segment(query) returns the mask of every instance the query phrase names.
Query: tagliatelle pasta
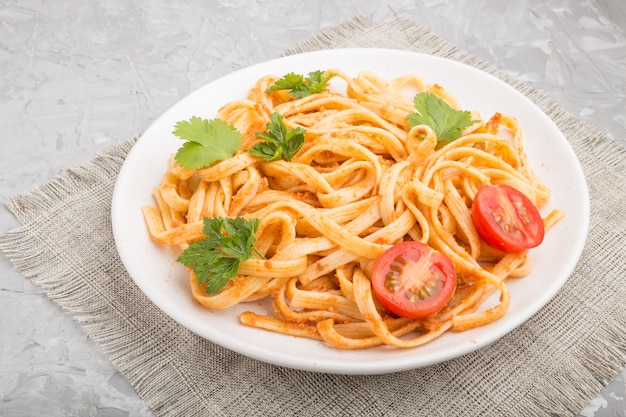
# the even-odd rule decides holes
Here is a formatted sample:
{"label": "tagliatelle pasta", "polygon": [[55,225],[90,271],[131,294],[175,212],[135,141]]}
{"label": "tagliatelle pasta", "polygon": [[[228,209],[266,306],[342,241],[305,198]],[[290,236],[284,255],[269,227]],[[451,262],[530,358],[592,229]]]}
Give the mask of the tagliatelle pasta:
{"label": "tagliatelle pasta", "polygon": [[[506,254],[485,244],[477,233],[471,219],[471,206],[478,189],[485,184],[507,184],[524,193],[538,208],[547,204],[551,193],[530,167],[523,147],[522,130],[512,115],[495,114],[485,121],[474,111],[475,124],[464,129],[460,138],[439,146],[434,131],[426,125],[410,126],[406,116],[416,111],[410,93],[429,91],[455,108],[460,107],[453,95],[437,84],[429,84],[413,74],[388,81],[370,72],[362,72],[353,78],[334,68],[325,72],[337,75],[330,90],[296,99],[285,91],[265,92],[279,78],[269,75],[258,80],[245,99],[225,104],[215,117],[233,125],[242,135],[242,145],[233,157],[194,171],[180,166],[172,158],[160,184],[154,190],[155,205],[142,208],[148,230],[155,243],[179,246],[181,250],[202,237],[204,217],[241,217],[259,219],[256,248],[263,256],[242,261],[237,274],[218,294],[208,295],[190,268],[190,292],[193,299],[207,308],[224,309],[234,305],[271,297],[273,309],[265,314],[246,312],[239,317],[243,324],[281,333],[321,340],[339,349],[361,349],[383,344],[403,348],[422,345],[449,331],[462,331],[496,321],[506,313],[511,297],[506,281],[528,275],[532,268],[527,251]],[[444,308],[429,317],[418,319],[400,317],[387,311],[372,292],[371,277],[374,262],[388,248],[406,239],[421,242],[448,256],[456,268],[457,284],[453,297]],[[264,131],[272,113],[280,113],[287,128],[305,128],[305,143],[291,161],[265,161],[247,152],[258,141],[257,132]],[[547,229],[557,222],[565,213],[555,209],[543,219]],[[485,305],[492,293],[499,293],[497,304]]]}

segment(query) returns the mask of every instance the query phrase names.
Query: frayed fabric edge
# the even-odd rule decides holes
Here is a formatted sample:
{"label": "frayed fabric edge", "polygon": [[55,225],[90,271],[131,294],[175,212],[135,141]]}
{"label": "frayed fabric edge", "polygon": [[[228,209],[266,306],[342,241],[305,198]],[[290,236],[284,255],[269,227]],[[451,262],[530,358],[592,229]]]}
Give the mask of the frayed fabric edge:
{"label": "frayed fabric edge", "polygon": [[140,136],[136,136],[128,140],[105,149],[101,154],[97,155],[90,161],[73,168],[67,169],[46,183],[30,191],[16,195],[7,202],[7,207],[22,224],[26,224],[39,213],[48,212],[70,195],[76,187],[82,187],[90,185],[97,186],[101,183],[103,178],[116,177],[126,156]]}
{"label": "frayed fabric edge", "polygon": [[516,404],[508,405],[512,415],[522,415],[531,417],[552,416],[570,416],[574,414],[573,410],[581,410],[588,401],[595,397],[602,388],[611,380],[617,376],[626,362],[626,315],[622,310],[620,315],[614,319],[612,326],[604,326],[594,334],[592,339],[586,339],[583,345],[570,356],[570,360],[575,357],[579,360],[569,362],[569,366],[559,368],[554,372],[543,377],[546,386],[550,387],[552,391],[537,391],[526,395]]}

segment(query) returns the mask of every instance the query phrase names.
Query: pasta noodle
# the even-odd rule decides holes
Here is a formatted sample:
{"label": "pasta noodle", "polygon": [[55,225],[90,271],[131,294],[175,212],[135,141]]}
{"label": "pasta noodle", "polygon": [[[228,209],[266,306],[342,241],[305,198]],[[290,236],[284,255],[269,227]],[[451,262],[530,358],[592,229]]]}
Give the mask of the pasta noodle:
{"label": "pasta noodle", "polygon": [[[247,311],[239,317],[244,325],[323,341],[336,348],[359,349],[382,345],[404,348],[422,345],[449,331],[461,331],[491,323],[505,315],[511,298],[506,280],[527,275],[532,268],[527,252],[505,253],[486,245],[479,237],[472,222],[470,208],[479,187],[485,184],[508,184],[522,192],[540,208],[550,199],[550,191],[529,166],[522,142],[522,130],[513,116],[497,113],[485,121],[475,112],[472,119],[482,120],[463,130],[463,137],[439,147],[434,131],[426,125],[410,126],[406,115],[416,111],[411,97],[405,91],[427,91],[443,99],[454,108],[460,108],[453,95],[437,84],[428,84],[413,74],[388,81],[371,72],[362,72],[353,78],[336,69],[330,69],[339,85],[345,82],[345,91],[327,91],[296,99],[283,91],[265,92],[278,78],[270,75],[257,80],[246,99],[225,104],[216,116],[234,126],[243,136],[243,144],[233,157],[195,171],[179,166],[173,158],[154,194],[156,205],[142,208],[148,230],[155,243],[185,247],[202,238],[203,218],[221,216],[259,219],[256,248],[266,259],[254,258],[241,262],[238,274],[218,294],[208,295],[190,268],[191,297],[207,308],[223,309],[237,304],[271,297],[274,309],[264,314]],[[374,261],[387,249],[404,240],[422,241],[449,257],[457,272],[457,287],[451,300],[440,312],[421,320],[395,316],[384,308],[373,293],[370,281]],[[290,162],[280,160],[268,162],[252,156],[246,151],[259,140],[255,133],[263,131],[273,112],[281,114],[287,128],[306,128],[306,143]],[[555,209],[543,221],[551,228],[564,214]],[[496,305],[484,305],[493,293],[499,293]]]}

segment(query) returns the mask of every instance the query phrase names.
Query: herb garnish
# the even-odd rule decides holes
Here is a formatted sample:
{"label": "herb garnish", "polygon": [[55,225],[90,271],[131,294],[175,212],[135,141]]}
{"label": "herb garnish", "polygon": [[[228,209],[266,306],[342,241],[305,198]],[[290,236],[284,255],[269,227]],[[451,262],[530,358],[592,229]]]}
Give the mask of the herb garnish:
{"label": "herb garnish", "polygon": [[197,277],[198,281],[205,289],[207,294],[214,294],[220,291],[230,279],[236,277],[240,262],[250,259],[254,251],[262,257],[254,246],[256,239],[255,234],[259,223],[258,219],[247,220],[242,217],[231,218],[223,217],[207,218],[204,221],[203,233],[206,237],[189,245],[178,258],[177,261],[184,265],[192,268]]}
{"label": "herb garnish", "polygon": [[329,80],[337,74],[328,74],[324,71],[318,70],[317,71],[309,72],[307,78],[300,74],[296,74],[292,72],[285,75],[266,90],[267,93],[280,90],[290,90],[289,93],[293,98],[300,98],[325,91],[325,87]]}
{"label": "herb garnish", "polygon": [[186,141],[183,145],[176,153],[175,158],[179,165],[191,169],[198,169],[210,165],[214,162],[228,159],[233,156],[234,152],[242,145],[242,137],[235,127],[220,119],[207,120],[193,115],[188,121],[180,121],[176,123],[173,134]]}
{"label": "herb garnish", "polygon": [[432,128],[436,135],[438,144],[451,142],[461,136],[461,129],[468,127],[477,122],[471,118],[471,112],[467,111],[461,111],[454,109],[442,99],[429,92],[424,92],[415,95],[414,102],[417,113],[409,114],[407,118],[410,126],[423,125],[427,125]]}
{"label": "herb garnish", "polygon": [[270,115],[270,122],[266,124],[267,132],[260,132],[256,133],[257,137],[263,139],[264,141],[256,143],[250,150],[251,155],[263,158],[268,161],[273,161],[281,159],[288,161],[292,159],[302,146],[304,142],[305,129],[298,127],[291,129],[287,129],[284,123],[283,118],[279,113],[275,112]]}

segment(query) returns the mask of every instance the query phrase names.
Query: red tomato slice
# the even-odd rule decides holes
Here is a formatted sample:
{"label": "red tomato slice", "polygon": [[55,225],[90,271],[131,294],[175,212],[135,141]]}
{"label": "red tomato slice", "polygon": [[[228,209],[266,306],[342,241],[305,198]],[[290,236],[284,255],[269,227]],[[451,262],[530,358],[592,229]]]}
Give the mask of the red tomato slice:
{"label": "red tomato slice", "polygon": [[478,191],[472,205],[472,219],[478,233],[483,240],[489,245],[507,252],[517,252],[538,246],[543,240],[545,232],[544,223],[537,208],[523,193],[512,187],[503,184],[482,186]]}
{"label": "red tomato slice", "polygon": [[424,318],[437,312],[446,305],[452,296],[456,287],[456,274],[454,266],[447,256],[419,242],[413,241],[406,241],[393,246],[382,254],[375,263],[372,274],[372,284],[374,293],[381,303],[390,311],[402,317],[411,318]]}

